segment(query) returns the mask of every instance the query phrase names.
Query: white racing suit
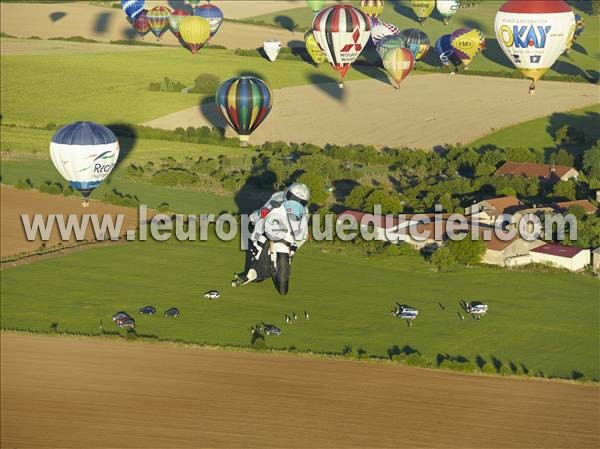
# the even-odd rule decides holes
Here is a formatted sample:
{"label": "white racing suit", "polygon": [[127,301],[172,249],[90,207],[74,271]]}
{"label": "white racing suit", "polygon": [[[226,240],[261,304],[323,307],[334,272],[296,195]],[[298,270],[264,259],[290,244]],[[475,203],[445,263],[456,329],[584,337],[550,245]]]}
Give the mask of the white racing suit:
{"label": "white racing suit", "polygon": [[[254,282],[259,282],[271,277],[271,262],[269,252],[270,241],[283,241],[290,249],[290,261],[301,246],[308,240],[308,208],[295,201],[286,201],[284,191],[274,193],[261,209],[254,211],[250,216],[250,222],[254,227],[250,234],[246,260],[245,271],[241,276],[243,283]],[[275,219],[283,221],[283,227],[273,224]]]}

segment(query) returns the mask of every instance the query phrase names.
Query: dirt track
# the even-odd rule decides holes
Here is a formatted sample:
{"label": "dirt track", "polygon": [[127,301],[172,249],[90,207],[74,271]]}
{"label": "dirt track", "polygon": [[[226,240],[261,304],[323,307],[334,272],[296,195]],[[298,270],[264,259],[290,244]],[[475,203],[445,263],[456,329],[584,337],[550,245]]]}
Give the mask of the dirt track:
{"label": "dirt track", "polygon": [[[37,36],[42,38],[79,36],[105,42],[113,40],[132,39],[139,39],[134,29],[128,24],[125,14],[119,9],[92,6],[86,2],[35,4],[4,3],[0,4],[0,27],[3,32],[16,37],[24,37]],[[293,41],[293,45],[304,45],[302,33],[292,32],[281,29],[261,27],[230,22],[224,22],[218,34],[210,42],[230,48],[241,48],[248,49],[260,47],[266,39],[279,39],[284,46]],[[241,18],[290,8],[290,1],[259,2],[235,1],[233,2],[219,2],[218,6],[222,7],[226,18]],[[179,45],[172,32],[166,32],[160,42],[167,45]],[[150,32],[144,39],[149,42],[156,42],[154,36]],[[162,5],[166,2],[155,2]]]}
{"label": "dirt track", "polygon": [[[274,105],[270,116],[252,136],[252,144],[267,141],[308,142],[322,145],[327,143],[344,144],[368,144],[382,146],[421,148],[426,149],[447,143],[469,143],[496,130],[525,121],[598,103],[600,91],[599,86],[577,83],[539,82],[536,96],[528,95],[528,81],[485,77],[434,74],[408,77],[399,90],[395,90],[386,82],[374,80],[348,82],[342,91],[334,84],[319,84],[281,89],[274,92]],[[210,125],[224,126],[231,136],[231,131],[215,113],[207,117],[197,106],[147,122],[145,125],[167,129],[179,127]],[[323,75],[334,73],[327,67],[322,67]],[[343,122],[333,126],[337,118],[343,116]]]}
{"label": "dirt track", "polygon": [[[77,214],[80,221],[82,214],[98,214],[102,221],[102,215],[109,214],[114,217],[118,214],[124,214],[121,236],[129,229],[136,229],[138,221],[137,209],[114,206],[97,202],[91,202],[89,208],[85,209],[81,208],[81,199],[74,197],[66,197],[59,195],[51,195],[33,191],[18,190],[8,186],[1,185],[1,194],[0,240],[1,246],[0,255],[4,257],[28,251],[33,251],[40,247],[42,241],[38,238],[33,241],[27,241],[20,214],[27,214],[33,219],[33,214],[42,214],[46,217],[50,214],[59,214],[64,216],[66,221],[69,214]],[[56,245],[61,240],[56,225],[47,246]],[[85,237],[93,240],[93,233],[91,223]]]}
{"label": "dirt track", "polygon": [[412,368],[297,357],[280,354],[261,354],[177,347],[169,345],[37,336],[3,333],[1,337],[2,398],[1,447],[127,448],[270,448],[416,448],[589,448],[599,446],[598,387],[548,382],[466,376]]}

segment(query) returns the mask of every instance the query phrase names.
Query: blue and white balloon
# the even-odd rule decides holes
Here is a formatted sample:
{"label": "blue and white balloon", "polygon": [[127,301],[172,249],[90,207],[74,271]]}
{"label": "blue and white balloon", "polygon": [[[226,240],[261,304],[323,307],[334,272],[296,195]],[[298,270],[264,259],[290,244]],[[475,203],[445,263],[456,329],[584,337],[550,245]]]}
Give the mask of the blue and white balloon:
{"label": "blue and white balloon", "polygon": [[77,122],[59,129],[53,137],[50,146],[50,153],[52,161],[58,172],[69,182],[70,186],[81,193],[84,199],[83,204],[85,208],[88,204],[88,198],[92,191],[102,183],[112,171],[115,166],[119,156],[119,143],[114,133],[106,127],[92,122]]}
{"label": "blue and white balloon", "polygon": [[121,5],[124,12],[125,12],[129,19],[133,21],[143,10],[145,5],[145,0],[121,0]]}
{"label": "blue and white balloon", "polygon": [[193,14],[197,16],[201,17],[209,21],[211,30],[209,41],[217,33],[222,23],[224,16],[222,10],[216,6],[209,3],[195,8]]}

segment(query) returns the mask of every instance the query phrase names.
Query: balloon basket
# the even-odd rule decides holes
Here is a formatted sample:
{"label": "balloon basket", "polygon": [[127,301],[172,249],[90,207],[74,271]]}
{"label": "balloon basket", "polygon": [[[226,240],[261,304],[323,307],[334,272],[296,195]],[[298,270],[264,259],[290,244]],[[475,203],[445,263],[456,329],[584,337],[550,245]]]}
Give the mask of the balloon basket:
{"label": "balloon basket", "polygon": [[244,135],[240,135],[239,137],[240,143],[240,147],[244,148],[248,147],[249,136]]}
{"label": "balloon basket", "polygon": [[343,82],[339,82],[338,85],[339,89],[344,89],[344,85]]}
{"label": "balloon basket", "polygon": [[90,204],[88,199],[83,199],[82,202],[82,208],[89,208]]}

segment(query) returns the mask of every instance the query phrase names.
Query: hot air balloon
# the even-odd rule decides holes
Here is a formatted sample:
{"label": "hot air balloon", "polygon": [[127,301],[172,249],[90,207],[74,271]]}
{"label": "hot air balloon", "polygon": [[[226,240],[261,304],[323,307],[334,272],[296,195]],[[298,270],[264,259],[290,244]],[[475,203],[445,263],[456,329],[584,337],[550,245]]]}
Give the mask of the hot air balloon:
{"label": "hot air balloon", "polygon": [[121,0],[121,5],[123,10],[130,20],[132,21],[144,10],[145,0]]}
{"label": "hot air balloon", "polygon": [[327,61],[327,58],[324,52],[322,51],[314,37],[312,30],[310,30],[305,33],[304,37],[306,49],[308,53],[314,62],[318,65],[323,63]]}
{"label": "hot air balloon", "polygon": [[366,14],[352,6],[339,4],[321,10],[313,20],[313,32],[315,39],[325,54],[332,67],[340,73],[340,80],[339,87],[343,89],[343,79],[352,64],[359,56],[369,39],[371,28],[371,22]]}
{"label": "hot air balloon", "polygon": [[575,16],[570,7],[563,0],[535,1],[525,1],[510,0],[500,7],[495,20],[495,29],[498,42],[507,57],[525,76],[533,81],[529,91],[532,95],[535,91],[535,83],[556,61],[565,50],[570,36],[575,26]]}
{"label": "hot air balloon", "polygon": [[179,25],[179,31],[181,38],[185,43],[193,54],[196,54],[200,48],[204,45],[210,36],[210,25],[208,20],[195,16],[189,16],[182,19]]}
{"label": "hot air balloon", "polygon": [[[447,34],[442,36],[436,41],[435,48],[437,55],[438,53],[439,58],[443,65],[447,67],[450,72],[450,64],[452,64],[456,67],[460,66],[462,62],[455,54],[454,49],[451,44],[451,34]],[[454,72],[452,71],[449,73],[454,74]]]}
{"label": "hot air balloon", "polygon": [[383,60],[383,65],[389,76],[392,81],[392,85],[397,89],[402,81],[405,79],[413,68],[415,62],[413,54],[405,48],[396,48],[388,51]]}
{"label": "hot air balloon", "polygon": [[148,21],[152,32],[157,38],[158,41],[169,26],[170,11],[168,7],[162,6],[157,6],[150,10],[147,14]]}
{"label": "hot air balloon", "polygon": [[119,144],[115,135],[111,130],[101,125],[91,122],[76,122],[61,128],[54,134],[50,146],[50,153],[52,161],[58,172],[69,182],[70,186],[81,193],[83,197],[83,206],[87,207],[89,203],[88,198],[91,193],[112,171],[118,159],[119,153]]}
{"label": "hot air balloon", "polygon": [[147,13],[148,11],[144,9],[135,19],[132,24],[134,28],[142,38],[150,31],[150,26],[147,17]]}
{"label": "hot air balloon", "polygon": [[585,27],[585,23],[584,20],[581,15],[575,13],[575,19],[576,23],[574,31],[572,34],[572,38],[570,39],[569,40],[568,44],[567,53],[574,44],[579,37],[583,32]]}
{"label": "hot air balloon", "polygon": [[411,6],[418,19],[422,25],[425,21],[431,14],[435,8],[436,4],[436,0],[411,0]]}
{"label": "hot air balloon", "polygon": [[314,14],[315,15],[324,7],[325,1],[323,0],[306,0],[306,2]]}
{"label": "hot air balloon", "polygon": [[380,40],[378,44],[376,49],[381,59],[383,60],[387,51],[397,48],[404,48],[405,44],[404,39],[399,35],[394,35],[392,36],[387,36]]}
{"label": "hot air balloon", "polygon": [[219,112],[230,126],[239,136],[241,146],[246,146],[250,136],[266,118],[270,112],[272,107],[272,92],[268,85],[262,80],[255,77],[244,76],[230,79],[224,82],[219,88],[215,98],[215,102]]}
{"label": "hot air balloon", "polygon": [[202,0],[186,0],[186,3],[193,7],[197,6],[201,1]]}
{"label": "hot air balloon", "polygon": [[271,62],[274,62],[277,58],[281,50],[282,46],[281,41],[271,40],[263,42],[263,49],[265,53]]}
{"label": "hot air balloon", "polygon": [[422,60],[428,52],[430,48],[431,43],[429,38],[426,33],[416,29],[406,29],[401,32],[400,35],[404,40],[405,44],[405,47],[412,52],[416,62]]}
{"label": "hot air balloon", "polygon": [[179,38],[180,36],[179,27],[181,22],[183,18],[187,17],[191,14],[184,10],[177,9],[172,11],[169,20],[169,25],[172,32]]}
{"label": "hot air balloon", "polygon": [[222,10],[216,6],[210,4],[206,4],[201,6],[194,9],[194,16],[198,16],[203,18],[209,21],[210,27],[210,32],[209,41],[217,33],[223,21],[224,16]]}
{"label": "hot air balloon", "polygon": [[374,46],[376,47],[383,38],[387,36],[392,36],[401,34],[399,28],[392,24],[384,23],[380,23],[376,25],[372,28],[371,35],[371,39]]}
{"label": "hot air balloon", "polygon": [[460,0],[437,0],[436,5],[438,11],[443,18],[444,24],[448,24],[449,20],[458,10],[460,6]]}
{"label": "hot air balloon", "polygon": [[461,28],[452,33],[451,38],[451,45],[454,51],[455,56],[459,58],[465,66],[465,71],[468,66],[476,55],[480,53],[485,44],[485,37],[480,30],[471,28]]}
{"label": "hot air balloon", "polygon": [[371,20],[376,19],[380,16],[384,9],[384,0],[361,0],[360,8]]}

